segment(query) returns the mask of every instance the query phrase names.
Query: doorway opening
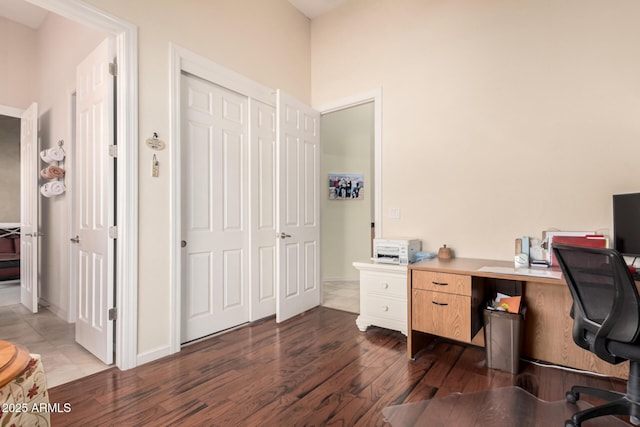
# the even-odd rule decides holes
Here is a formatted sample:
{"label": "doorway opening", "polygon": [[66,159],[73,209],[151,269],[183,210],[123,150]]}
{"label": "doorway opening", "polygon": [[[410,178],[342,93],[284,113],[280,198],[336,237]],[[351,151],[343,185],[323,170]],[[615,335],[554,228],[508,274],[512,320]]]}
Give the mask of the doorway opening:
{"label": "doorway opening", "polygon": [[[42,299],[37,303],[39,307],[37,315],[21,304],[20,269],[25,266],[20,264],[21,252],[17,250],[16,271],[12,276],[15,280],[0,282],[0,324],[2,328],[1,336],[12,343],[21,344],[32,352],[40,355],[46,367],[47,383],[51,387],[109,368],[75,342],[74,323],[70,323],[64,318],[55,313],[55,309],[51,310],[47,301]],[[22,170],[20,146],[21,111],[11,112],[12,108],[0,106],[0,111],[9,114],[0,116],[9,118],[15,123],[10,127],[16,132],[5,132],[0,129],[0,135],[10,133],[9,138],[0,137],[1,163],[8,182],[13,182],[0,197],[4,205],[15,205],[13,211],[2,210],[2,221],[17,220],[10,223],[3,222],[1,225],[7,233],[0,232],[1,237],[13,240],[14,247],[20,248],[21,210],[21,190]],[[6,264],[1,270],[9,274],[13,270],[10,264]],[[66,147],[69,153],[73,152],[73,141],[69,140]],[[7,254],[1,254],[0,258],[8,261]],[[1,125],[6,120],[0,120]],[[68,175],[65,182],[69,182]]]}
{"label": "doorway opening", "polygon": [[[114,244],[117,248],[117,257],[114,261],[116,268],[113,281],[117,294],[118,317],[115,321],[116,329],[114,344],[116,351],[115,364],[122,369],[128,369],[136,366],[137,362],[137,240],[128,236],[137,236],[137,205],[137,143],[130,143],[138,140],[137,124],[137,30],[135,26],[80,1],[71,4],[64,0],[29,0],[27,3],[37,6],[69,21],[102,31],[115,39],[119,81],[116,91],[116,137],[120,144],[118,152],[119,166],[116,173],[118,182],[122,184],[113,202],[117,209],[116,213],[119,239],[114,240]],[[59,138],[60,128],[47,135],[48,140]],[[65,259],[58,268],[63,271],[71,268]],[[44,111],[39,120],[52,120],[52,116]],[[69,242],[70,235],[60,235],[57,240]]]}
{"label": "doorway opening", "polygon": [[[369,260],[372,255],[373,238],[381,236],[381,194],[380,187],[381,165],[381,92],[378,90],[341,100],[319,108],[321,113],[322,165],[322,178],[325,182],[326,192],[321,199],[323,253],[322,262],[323,306],[359,313],[359,273],[351,264]],[[357,193],[348,197],[334,196],[336,190],[348,193],[351,182],[357,182]]]}
{"label": "doorway opening", "polygon": [[3,184],[0,188],[0,239],[0,305],[3,306],[20,303],[20,285],[19,276],[20,254],[19,247],[20,238],[20,118],[13,115],[4,115],[0,110],[0,180]]}

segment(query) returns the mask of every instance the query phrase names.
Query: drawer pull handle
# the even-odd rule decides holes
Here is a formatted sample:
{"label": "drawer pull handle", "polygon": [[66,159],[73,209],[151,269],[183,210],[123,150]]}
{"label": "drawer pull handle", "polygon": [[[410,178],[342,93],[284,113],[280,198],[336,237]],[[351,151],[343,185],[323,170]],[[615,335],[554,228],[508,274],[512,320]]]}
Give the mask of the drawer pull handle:
{"label": "drawer pull handle", "polygon": [[387,312],[389,310],[388,306],[384,305],[386,306],[382,306],[382,310],[385,312]]}
{"label": "drawer pull handle", "polygon": [[383,289],[388,289],[389,286],[388,283],[383,283],[382,286]]}
{"label": "drawer pull handle", "polygon": [[432,304],[442,306],[446,306],[449,304],[447,303],[442,303],[434,301],[432,301]]}
{"label": "drawer pull handle", "polygon": [[432,281],[432,284],[439,286],[446,286],[449,284],[447,283]]}

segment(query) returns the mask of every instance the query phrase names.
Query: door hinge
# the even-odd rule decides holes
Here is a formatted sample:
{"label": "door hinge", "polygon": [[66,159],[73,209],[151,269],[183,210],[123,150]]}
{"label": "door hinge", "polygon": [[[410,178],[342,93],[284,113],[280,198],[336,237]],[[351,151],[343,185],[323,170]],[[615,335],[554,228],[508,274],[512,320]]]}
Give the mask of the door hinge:
{"label": "door hinge", "polygon": [[112,157],[117,158],[118,156],[118,146],[116,145],[109,145],[109,156]]}
{"label": "door hinge", "polygon": [[115,63],[109,63],[109,74],[113,76],[117,76],[117,64]]}
{"label": "door hinge", "polygon": [[110,226],[109,229],[109,238],[113,239],[117,239],[118,237],[118,230],[117,226]]}
{"label": "door hinge", "polygon": [[108,310],[108,320],[116,320],[117,318],[117,308],[115,307]]}

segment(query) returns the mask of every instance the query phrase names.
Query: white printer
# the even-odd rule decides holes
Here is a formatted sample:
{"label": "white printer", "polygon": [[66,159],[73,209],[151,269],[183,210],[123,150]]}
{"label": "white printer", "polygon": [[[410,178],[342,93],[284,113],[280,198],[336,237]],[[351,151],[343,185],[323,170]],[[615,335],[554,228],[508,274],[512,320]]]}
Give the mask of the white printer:
{"label": "white printer", "polygon": [[373,255],[372,259],[374,262],[391,264],[406,265],[413,262],[414,253],[421,250],[421,241],[416,239],[379,239],[375,238],[373,246]]}

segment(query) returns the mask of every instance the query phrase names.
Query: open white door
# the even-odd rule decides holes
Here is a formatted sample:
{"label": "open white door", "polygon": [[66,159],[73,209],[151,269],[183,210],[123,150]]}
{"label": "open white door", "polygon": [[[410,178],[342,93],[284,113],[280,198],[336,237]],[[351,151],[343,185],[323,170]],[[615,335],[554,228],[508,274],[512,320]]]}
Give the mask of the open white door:
{"label": "open white door", "polygon": [[278,136],[278,198],[278,238],[277,251],[278,267],[277,272],[278,294],[276,310],[276,321],[281,322],[320,304],[319,239],[320,186],[319,182],[320,162],[319,113],[278,90],[277,98]]}
{"label": "open white door", "polygon": [[76,341],[108,365],[113,362],[113,345],[114,321],[109,319],[109,311],[114,305],[113,242],[109,237],[109,228],[114,222],[112,201],[114,193],[114,160],[109,154],[109,145],[114,144],[113,108],[114,78],[109,72],[109,63],[113,57],[111,40],[107,39],[98,46],[77,68],[76,83],[77,99],[76,136],[76,199],[78,227],[78,236],[70,240],[78,245],[78,308],[76,324]]}
{"label": "open white door", "polygon": [[38,178],[39,174],[37,169],[38,163],[38,104],[33,102],[21,117],[21,216],[21,228],[20,283],[21,303],[34,314],[38,312],[38,240],[39,235],[38,224],[39,200]]}

